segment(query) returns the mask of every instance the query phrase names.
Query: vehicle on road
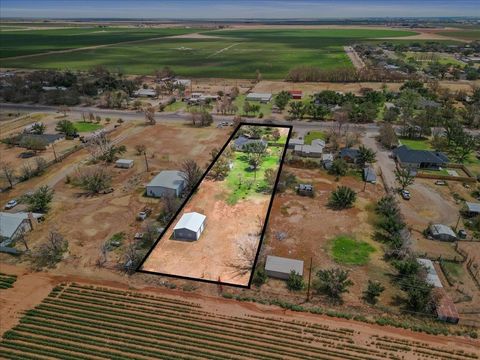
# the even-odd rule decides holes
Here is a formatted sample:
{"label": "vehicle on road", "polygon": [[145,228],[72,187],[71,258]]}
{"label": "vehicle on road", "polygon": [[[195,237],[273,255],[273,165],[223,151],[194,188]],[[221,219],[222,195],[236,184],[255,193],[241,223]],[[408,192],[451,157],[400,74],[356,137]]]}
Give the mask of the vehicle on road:
{"label": "vehicle on road", "polygon": [[447,185],[447,182],[443,180],[437,180],[436,182],[435,180],[435,185],[443,186]]}
{"label": "vehicle on road", "polygon": [[5,209],[11,209],[18,205],[18,204],[17,200],[13,199],[13,200],[8,201],[6,205],[5,204]]}
{"label": "vehicle on road", "polygon": [[410,200],[411,196],[410,192],[407,190],[402,190],[401,193],[402,198],[405,200]]}
{"label": "vehicle on road", "polygon": [[144,208],[143,210],[139,212],[137,216],[137,220],[142,221],[146,219],[151,214],[152,210],[148,208]]}
{"label": "vehicle on road", "polygon": [[457,234],[460,239],[466,239],[467,237],[467,232],[463,229],[462,229],[458,231]]}

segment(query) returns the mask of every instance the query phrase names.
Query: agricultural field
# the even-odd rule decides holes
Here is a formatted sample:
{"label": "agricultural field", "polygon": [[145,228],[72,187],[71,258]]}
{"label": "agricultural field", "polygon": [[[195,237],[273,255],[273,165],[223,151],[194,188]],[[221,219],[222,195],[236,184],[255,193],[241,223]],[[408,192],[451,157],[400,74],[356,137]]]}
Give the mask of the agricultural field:
{"label": "agricultural field", "polygon": [[15,275],[11,275],[3,273],[0,273],[0,290],[7,289],[11,288],[15,282],[17,278],[17,276]]}
{"label": "agricultural field", "polygon": [[443,360],[466,360],[479,359],[472,342],[456,343],[445,337],[417,336],[399,333],[377,326],[367,326],[356,323],[342,324],[321,316],[295,317],[265,312],[266,308],[262,309],[233,305],[230,301],[200,302],[172,296],[122,290],[114,288],[69,283],[57,285],[41,303],[26,311],[16,326],[4,332],[0,344],[3,358],[12,360],[51,357],[66,359],[90,359],[105,358],[130,360],[151,358],[162,359],[299,359],[347,360],[418,359],[427,357]]}
{"label": "agricultural field", "polygon": [[438,34],[468,41],[480,40],[480,29],[476,28],[474,29],[450,30],[442,31],[438,32]]}
{"label": "agricultural field", "polygon": [[[171,222],[141,266],[141,271],[231,284],[247,287],[249,283],[267,212],[272,195],[272,189],[277,175],[289,132],[289,127],[248,126],[243,124],[237,130],[233,137],[184,206],[180,212]],[[196,240],[175,239],[174,228],[185,213],[196,212],[206,216],[205,228]],[[249,151],[246,144],[244,148],[238,148],[237,141],[243,133],[253,134],[256,130],[260,138],[252,140],[251,145],[259,146]],[[278,130],[278,145],[267,145],[267,141],[275,129]],[[220,176],[216,175],[222,163],[229,169]],[[273,175],[266,177],[268,171]],[[259,161],[256,154],[260,154]],[[255,158],[256,165],[252,165]]]}
{"label": "agricultural field", "polygon": [[[416,34],[409,31],[365,29],[334,29],[252,30],[229,30],[207,31],[175,38],[168,38],[168,36],[188,32],[182,29],[121,30],[117,32],[112,28],[107,28],[107,33],[91,36],[78,36],[78,41],[72,42],[66,34],[73,34],[90,35],[99,29],[84,29],[52,30],[52,35],[43,40],[29,35],[29,31],[8,32],[3,50],[4,58],[0,63],[1,67],[28,68],[85,70],[97,65],[103,65],[115,70],[120,69],[127,74],[151,74],[157,69],[168,65],[181,76],[208,78],[254,78],[257,69],[265,79],[283,79],[290,69],[296,66],[318,66],[325,69],[353,66],[342,48],[354,42],[369,41],[386,37],[402,37]],[[77,51],[33,56],[24,58],[8,59],[7,57],[25,54],[31,54],[64,49],[67,41],[68,49],[113,44],[107,47],[95,47]],[[150,37],[165,37],[161,39],[136,42],[134,46],[127,44],[115,44],[122,41],[141,40],[142,37],[146,39]]]}

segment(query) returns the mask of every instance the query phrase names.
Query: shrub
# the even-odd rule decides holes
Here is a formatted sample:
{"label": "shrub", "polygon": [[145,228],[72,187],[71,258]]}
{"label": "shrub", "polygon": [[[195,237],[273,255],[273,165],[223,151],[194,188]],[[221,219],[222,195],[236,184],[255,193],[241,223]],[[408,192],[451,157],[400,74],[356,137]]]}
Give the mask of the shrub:
{"label": "shrub", "polygon": [[299,274],[292,270],[287,281],[287,286],[289,290],[294,291],[300,291],[304,289],[305,285],[303,277]]}

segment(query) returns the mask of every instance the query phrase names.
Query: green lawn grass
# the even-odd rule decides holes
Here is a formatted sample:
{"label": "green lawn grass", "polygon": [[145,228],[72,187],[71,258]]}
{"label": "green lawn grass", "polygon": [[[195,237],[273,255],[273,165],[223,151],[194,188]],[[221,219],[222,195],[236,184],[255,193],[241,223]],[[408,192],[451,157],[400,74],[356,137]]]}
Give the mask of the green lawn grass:
{"label": "green lawn grass", "polygon": [[[196,30],[174,29],[125,29],[107,28],[105,33],[101,33],[102,29],[83,29],[42,30],[43,38],[36,31],[26,31],[9,32],[0,49],[3,57],[96,45],[108,44],[145,38],[164,37],[157,40],[148,40],[131,44],[121,44],[66,53],[47,54],[21,59],[4,59],[0,61],[1,67],[86,70],[97,65],[103,65],[113,70],[120,70],[128,74],[151,74],[155,70],[169,65],[178,75],[186,77],[239,78],[254,78],[257,69],[261,72],[264,79],[277,79],[284,78],[290,69],[298,65],[315,66],[325,69],[333,69],[353,66],[342,48],[356,42],[380,41],[379,38],[415,35],[410,31],[363,29],[344,29],[240,30],[204,31],[205,34],[214,35],[218,37],[209,39],[166,38],[166,36]],[[267,111],[262,110],[266,116]]]}
{"label": "green lawn grass", "polygon": [[312,140],[318,139],[325,140],[326,136],[325,132],[321,131],[310,131],[305,135],[304,139],[304,143],[309,145],[310,143],[311,145]]}
{"label": "green lawn grass", "polygon": [[404,139],[400,139],[401,144],[406,146],[413,150],[431,150],[432,148],[428,140],[418,140]]}
{"label": "green lawn grass", "polygon": [[92,132],[97,130],[103,128],[103,126],[99,124],[92,123],[86,122],[76,122],[74,123],[75,129],[79,132]]}
{"label": "green lawn grass", "polygon": [[164,110],[166,112],[175,112],[180,110],[186,108],[187,105],[186,102],[179,101],[175,101],[175,102],[166,106]]}
{"label": "green lawn grass", "polygon": [[375,248],[366,242],[358,241],[348,236],[343,235],[335,238],[332,242],[331,252],[334,259],[337,263],[348,265],[363,265],[368,263],[370,254],[375,251]]}
{"label": "green lawn grass", "polygon": [[240,200],[245,199],[262,191],[268,186],[264,178],[265,172],[268,169],[275,169],[278,167],[282,149],[278,147],[269,147],[270,152],[256,172],[249,169],[248,159],[246,154],[242,152],[236,152],[233,167],[225,180],[225,182],[230,192],[226,202],[232,205]]}
{"label": "green lawn grass", "polygon": [[[255,101],[255,102],[251,101],[250,104],[255,104],[260,106],[260,111],[256,114],[257,116],[260,112],[261,113],[265,116],[271,115],[272,111],[272,102],[270,102],[266,104]],[[242,116],[246,116],[243,110],[243,106],[245,102],[246,95],[242,93],[242,95],[237,96],[234,101],[234,103],[238,108],[237,114]],[[251,116],[253,116],[253,113],[250,113]]]}
{"label": "green lawn grass", "polygon": [[438,33],[441,35],[448,36],[460,39],[471,40],[480,40],[480,30],[478,29],[472,29],[470,30],[459,30],[461,31],[452,30],[442,31]]}

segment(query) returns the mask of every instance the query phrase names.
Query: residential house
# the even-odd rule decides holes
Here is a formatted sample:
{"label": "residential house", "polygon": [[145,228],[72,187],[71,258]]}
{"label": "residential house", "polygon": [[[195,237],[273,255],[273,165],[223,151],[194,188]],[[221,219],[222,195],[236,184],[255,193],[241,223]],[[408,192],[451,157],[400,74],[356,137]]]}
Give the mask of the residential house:
{"label": "residential house", "polygon": [[254,143],[258,143],[262,144],[265,148],[268,146],[268,142],[262,139],[252,139],[246,136],[242,135],[241,135],[236,139],[234,140],[233,147],[236,151],[245,151],[246,145]]}
{"label": "residential house", "polygon": [[350,148],[344,148],[340,150],[339,157],[349,163],[357,163],[358,160],[360,155],[360,151],[358,149]]}
{"label": "residential house", "polygon": [[323,150],[325,147],[325,141],[320,139],[313,139],[310,145],[295,145],[294,150],[294,154],[299,156],[310,157],[314,157],[318,158],[322,156]]}
{"label": "residential house", "polygon": [[183,172],[174,170],[165,170],[167,171],[162,171],[152,179],[146,187],[146,195],[153,197],[166,197],[168,196],[179,197],[182,193],[185,187],[185,181],[183,177]]}
{"label": "residential house", "polygon": [[438,169],[448,164],[449,160],[447,156],[442,152],[427,150],[413,150],[404,145],[392,150],[392,155],[399,165],[405,168],[418,169]]}
{"label": "residential house", "polygon": [[265,269],[266,273],[269,277],[281,279],[286,280],[289,278],[291,272],[293,271],[299,275],[303,277],[303,272],[304,262],[300,260],[286,258],[268,255],[266,260]]}
{"label": "residential house", "polygon": [[293,149],[298,145],[304,145],[304,140],[299,138],[292,138],[288,141],[287,148],[289,149]]}
{"label": "residential house", "polygon": [[190,212],[182,215],[180,219],[174,227],[173,236],[174,239],[183,240],[198,240],[205,227],[206,216],[202,214],[195,212]]}
{"label": "residential house", "polygon": [[43,214],[35,213],[22,212],[14,213],[0,212],[0,246],[7,246],[18,238],[22,232],[28,232],[32,230],[36,222],[43,217]]}

